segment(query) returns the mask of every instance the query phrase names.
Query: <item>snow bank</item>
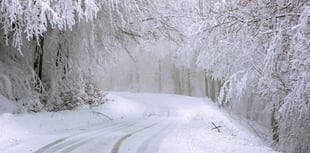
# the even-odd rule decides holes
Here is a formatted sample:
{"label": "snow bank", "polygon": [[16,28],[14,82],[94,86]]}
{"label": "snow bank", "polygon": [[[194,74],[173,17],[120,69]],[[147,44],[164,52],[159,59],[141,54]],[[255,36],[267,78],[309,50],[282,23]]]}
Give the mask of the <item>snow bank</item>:
{"label": "snow bank", "polygon": [[96,108],[93,109],[97,111],[98,112],[100,112],[105,114],[113,118],[135,117],[142,117],[144,113],[145,109],[145,107],[143,104],[123,98],[112,93],[113,94],[109,94],[105,97],[109,100],[108,101],[107,103]]}
{"label": "snow bank", "polygon": [[[28,136],[29,136],[29,131],[24,128],[15,120],[14,115],[6,113],[0,115],[0,145],[0,150],[4,151],[7,148],[17,145],[24,139]],[[25,122],[24,123],[25,125]]]}
{"label": "snow bank", "polygon": [[15,103],[9,100],[5,97],[0,94],[0,114],[4,113],[8,113],[17,112],[18,109]]}
{"label": "snow bank", "polygon": [[[71,111],[49,112],[45,112],[29,114],[23,114],[15,115],[4,112],[13,112],[17,110],[17,107],[11,102],[2,96],[0,94],[0,113],[6,113],[4,114],[0,114],[0,150],[7,150],[10,152],[7,148],[22,146],[22,142],[25,142],[33,138],[38,138],[39,137],[46,141],[50,141],[54,139],[60,132],[64,136],[76,133],[84,129],[91,127],[97,127],[99,123],[102,124],[108,123],[114,120],[123,118],[138,117],[143,116],[144,110],[144,106],[135,102],[125,99],[115,95],[110,94],[106,97],[110,100],[104,105],[92,108],[86,107],[81,107]],[[37,147],[42,145],[39,139],[37,141]]]}

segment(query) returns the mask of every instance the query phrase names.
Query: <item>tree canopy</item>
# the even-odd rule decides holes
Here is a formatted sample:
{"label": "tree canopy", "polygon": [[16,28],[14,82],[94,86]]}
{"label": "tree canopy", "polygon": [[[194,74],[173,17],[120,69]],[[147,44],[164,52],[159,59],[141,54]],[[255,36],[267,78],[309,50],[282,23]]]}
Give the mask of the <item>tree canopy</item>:
{"label": "tree canopy", "polygon": [[[0,58],[0,88],[1,94],[23,105],[28,105],[27,99],[33,99],[32,110],[54,110],[59,107],[70,108],[86,102],[91,103],[96,103],[101,100],[99,89],[96,85],[103,77],[109,74],[106,68],[117,64],[117,60],[128,58],[133,63],[132,73],[138,73],[137,67],[148,61],[145,57],[165,63],[171,72],[165,71],[163,64],[158,66],[158,76],[157,81],[161,82],[166,73],[177,79],[171,81],[175,88],[186,87],[189,94],[196,87],[200,87],[198,81],[193,81],[193,71],[199,71],[204,77],[204,81],[211,80],[221,82],[221,89],[216,100],[218,104],[268,129],[270,138],[274,142],[274,146],[289,152],[308,152],[310,141],[310,124],[309,120],[310,96],[310,5],[309,0],[212,0],[208,1],[198,0],[133,0],[0,0],[0,22],[1,32],[0,53],[5,56]],[[138,74],[133,74],[130,79],[135,81],[140,79]],[[206,87],[216,90],[214,85]],[[157,88],[163,88],[160,83]],[[145,53],[152,53],[146,57]],[[182,90],[176,88],[174,92]]]}

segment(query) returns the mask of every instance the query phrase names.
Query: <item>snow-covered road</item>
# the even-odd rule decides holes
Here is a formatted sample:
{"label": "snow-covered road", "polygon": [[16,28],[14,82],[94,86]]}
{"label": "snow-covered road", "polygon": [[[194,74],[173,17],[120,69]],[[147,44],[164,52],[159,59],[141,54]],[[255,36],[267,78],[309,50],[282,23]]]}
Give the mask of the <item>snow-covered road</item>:
{"label": "snow-covered road", "polygon": [[82,108],[72,111],[66,111],[54,113],[42,113],[23,115],[18,115],[6,114],[0,115],[0,152],[7,153],[97,153],[205,153],[270,153],[274,151],[267,147],[252,133],[247,129],[241,126],[224,112],[216,107],[210,100],[206,99],[183,96],[159,94],[112,93],[108,95],[110,101],[104,105],[92,109],[86,108]]}

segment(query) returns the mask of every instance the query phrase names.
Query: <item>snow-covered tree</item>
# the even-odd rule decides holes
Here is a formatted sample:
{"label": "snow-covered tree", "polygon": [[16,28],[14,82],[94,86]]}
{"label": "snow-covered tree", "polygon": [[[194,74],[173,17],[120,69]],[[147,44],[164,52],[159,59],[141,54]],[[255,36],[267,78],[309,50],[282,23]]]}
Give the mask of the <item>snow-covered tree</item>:
{"label": "snow-covered tree", "polygon": [[[70,0],[66,1],[60,0],[55,1],[47,0],[4,0],[0,2],[1,7],[0,12],[1,39],[1,54],[9,59],[1,60],[7,64],[13,62],[21,71],[30,77],[21,77],[13,78],[15,71],[5,70],[6,73],[2,73],[2,77],[12,76],[2,82],[6,84],[11,84],[11,89],[6,88],[1,94],[5,94],[8,90],[12,90],[12,94],[9,98],[15,101],[19,104],[26,105],[23,101],[37,101],[36,111],[42,109],[42,104],[47,106],[53,98],[60,97],[60,93],[56,94],[55,91],[64,91],[66,86],[72,90],[74,82],[78,84],[76,79],[70,78],[67,76],[73,76],[77,78],[83,73],[78,73],[80,69],[74,70],[75,74],[74,76],[70,66],[77,64],[78,59],[74,59],[72,51],[69,43],[72,38],[65,37],[71,32],[65,32],[69,30],[72,31],[77,23],[77,21],[89,21],[95,18],[99,10],[99,6],[96,1],[90,0]],[[25,93],[22,97],[17,93]],[[14,88],[26,86],[28,88]],[[82,39],[73,39],[77,41]],[[71,86],[67,84],[71,82]],[[77,51],[77,54],[81,52]],[[28,100],[22,100],[26,98]]]}
{"label": "snow-covered tree", "polygon": [[[307,70],[302,65],[310,65],[306,62],[309,52],[309,39],[308,35],[309,20],[307,15],[309,2],[305,1],[224,1],[226,2],[216,3],[216,7],[210,8],[210,18],[215,20],[210,23],[211,20],[207,20],[202,32],[210,34],[200,36],[200,39],[204,39],[212,43],[202,43],[203,41],[198,41],[209,49],[201,52],[201,60],[198,60],[198,64],[203,67],[206,67],[212,76],[225,80],[218,102],[222,105],[228,107],[236,113],[271,130],[270,136],[276,146],[288,152],[306,152],[309,142],[304,139],[310,139],[306,134],[310,126],[304,122],[309,114],[308,106],[307,87],[309,83],[306,79]],[[295,118],[301,118],[297,122],[301,122],[297,128]],[[208,60],[204,61],[206,56]]]}
{"label": "snow-covered tree", "polygon": [[44,35],[45,32],[47,32],[49,26],[53,28],[57,28],[61,30],[72,29],[73,25],[75,25],[76,21],[75,16],[79,19],[91,20],[96,17],[96,15],[99,9],[94,0],[52,0],[2,0],[0,3],[1,8],[0,13],[1,22],[0,23],[3,30],[6,45],[11,44],[21,52],[21,47],[23,43],[23,38],[27,38],[28,41],[34,38],[39,41],[40,37]]}
{"label": "snow-covered tree", "polygon": [[[39,111],[43,107],[48,110],[55,110],[72,108],[82,103],[95,103],[103,100],[98,97],[102,94],[96,85],[111,86],[117,85],[139,91],[151,86],[150,91],[159,91],[190,95],[198,91],[204,90],[205,94],[214,99],[218,96],[218,87],[223,84],[218,99],[219,104],[226,107],[255,124],[256,129],[267,129],[268,132],[259,132],[268,135],[273,142],[275,147],[288,152],[306,152],[309,147],[309,122],[309,83],[310,79],[309,58],[309,25],[309,7],[310,3],[306,0],[213,0],[209,1],[197,0],[180,0],[176,1],[166,0],[107,0],[103,1],[93,0],[0,0],[0,22],[1,32],[0,51],[1,55],[0,70],[0,93],[11,100],[17,101],[20,105],[27,105],[32,98],[31,111]],[[113,79],[114,75],[121,76],[120,72],[114,72],[118,62],[127,65],[121,69],[129,74],[127,78],[101,83],[103,77]],[[149,65],[143,63],[152,61],[158,65],[151,65],[154,71],[145,73]],[[154,75],[152,79],[142,79],[149,74]]]}

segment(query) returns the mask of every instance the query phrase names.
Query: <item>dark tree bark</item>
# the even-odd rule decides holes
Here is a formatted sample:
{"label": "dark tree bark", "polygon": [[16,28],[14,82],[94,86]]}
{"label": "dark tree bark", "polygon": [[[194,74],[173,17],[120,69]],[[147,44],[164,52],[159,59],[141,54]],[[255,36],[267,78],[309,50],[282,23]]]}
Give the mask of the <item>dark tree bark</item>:
{"label": "dark tree bark", "polygon": [[[38,41],[40,42],[36,45],[34,55],[34,63],[33,67],[35,72],[38,77],[38,79],[36,79],[36,83],[39,87],[40,83],[40,81],[42,78],[43,61],[43,52],[44,54],[43,48],[44,42],[44,38],[45,37],[41,36]],[[42,92],[41,90],[38,92]]]}

